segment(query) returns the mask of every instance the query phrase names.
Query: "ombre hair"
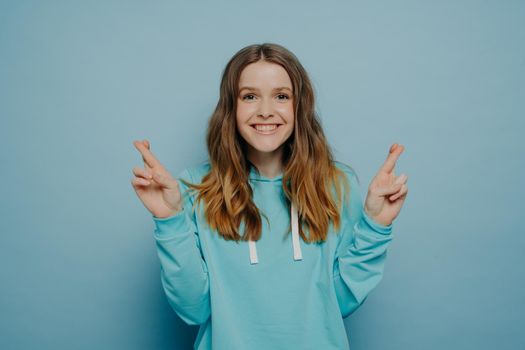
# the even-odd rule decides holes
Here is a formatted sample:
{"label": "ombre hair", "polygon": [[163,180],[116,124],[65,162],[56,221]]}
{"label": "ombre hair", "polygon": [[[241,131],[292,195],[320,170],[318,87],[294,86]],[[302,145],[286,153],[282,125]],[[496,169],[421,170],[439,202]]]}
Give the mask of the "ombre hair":
{"label": "ombre hair", "polygon": [[[207,131],[207,146],[211,167],[209,173],[203,177],[201,184],[193,184],[182,180],[189,188],[198,193],[193,208],[199,201],[203,200],[205,217],[211,229],[215,230],[226,240],[250,240],[257,241],[261,236],[262,226],[261,213],[252,200],[253,191],[249,183],[250,162],[246,156],[247,143],[237,131],[236,118],[239,79],[242,71],[248,65],[262,60],[280,65],[286,70],[292,82],[295,126],[293,131],[283,147],[283,172],[282,185],[289,209],[292,202],[298,210],[299,234],[305,242],[325,242],[331,222],[336,232],[340,229],[341,223],[342,198],[341,183],[348,199],[349,183],[343,171],[335,165],[331,150],[322,129],[321,124],[315,109],[315,98],[313,88],[307,73],[295,55],[283,46],[273,43],[264,43],[247,46],[238,51],[230,60],[223,71],[218,102],[214,111],[209,120]],[[240,222],[244,222],[244,232],[242,236],[239,232]],[[305,228],[309,230],[309,235],[304,234]],[[290,225],[285,233],[291,233]],[[262,213],[267,221],[268,217]]]}

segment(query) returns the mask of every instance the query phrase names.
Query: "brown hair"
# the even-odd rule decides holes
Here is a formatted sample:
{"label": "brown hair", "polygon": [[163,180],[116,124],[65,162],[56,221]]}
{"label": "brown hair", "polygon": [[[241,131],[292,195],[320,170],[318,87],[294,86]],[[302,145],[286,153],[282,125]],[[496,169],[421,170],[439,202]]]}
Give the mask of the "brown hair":
{"label": "brown hair", "polygon": [[[331,220],[336,231],[340,229],[342,204],[340,178],[348,195],[349,184],[343,171],[334,164],[333,156],[322,129],[320,121],[315,110],[315,100],[313,88],[307,73],[295,55],[283,46],[273,43],[264,43],[247,46],[238,51],[227,64],[223,72],[220,87],[220,96],[216,107],[209,120],[207,131],[207,146],[211,167],[210,172],[202,178],[202,184],[193,184],[183,180],[188,187],[198,192],[194,205],[202,199],[205,204],[205,217],[210,227],[216,230],[226,240],[251,240],[256,241],[261,237],[262,224],[259,210],[252,200],[252,189],[248,183],[250,163],[245,154],[246,145],[244,140],[238,133],[236,123],[236,114],[238,93],[238,84],[241,73],[247,65],[262,60],[281,65],[287,72],[292,82],[295,119],[294,130],[284,145],[283,160],[284,168],[282,182],[283,189],[289,204],[293,202],[298,211],[299,233],[302,239],[307,242],[325,241]],[[241,221],[246,226],[242,238],[238,231]],[[308,226],[309,238],[305,235],[303,225]],[[337,202],[333,198],[332,186],[335,187]],[[287,233],[291,230],[289,225]]]}

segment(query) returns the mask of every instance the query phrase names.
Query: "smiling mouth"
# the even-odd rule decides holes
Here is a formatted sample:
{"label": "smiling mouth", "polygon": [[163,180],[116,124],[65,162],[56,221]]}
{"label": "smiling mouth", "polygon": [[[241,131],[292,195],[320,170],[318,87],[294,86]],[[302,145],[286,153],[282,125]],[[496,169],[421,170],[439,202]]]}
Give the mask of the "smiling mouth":
{"label": "smiling mouth", "polygon": [[267,133],[272,133],[282,124],[252,124],[251,127],[255,129],[258,133],[269,134]]}

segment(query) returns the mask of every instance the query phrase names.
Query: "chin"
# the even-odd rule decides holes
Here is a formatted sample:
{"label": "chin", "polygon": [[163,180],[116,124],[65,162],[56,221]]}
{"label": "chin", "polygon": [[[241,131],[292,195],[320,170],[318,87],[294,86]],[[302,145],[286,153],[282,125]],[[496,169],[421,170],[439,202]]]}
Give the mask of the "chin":
{"label": "chin", "polygon": [[263,153],[271,153],[276,151],[283,145],[261,145],[250,143],[251,148],[255,151]]}
{"label": "chin", "polygon": [[282,148],[286,141],[286,138],[283,138],[282,135],[274,135],[266,136],[254,135],[250,126],[250,130],[244,130],[240,133],[248,147],[252,149],[252,151],[263,153],[272,153],[277,151]]}

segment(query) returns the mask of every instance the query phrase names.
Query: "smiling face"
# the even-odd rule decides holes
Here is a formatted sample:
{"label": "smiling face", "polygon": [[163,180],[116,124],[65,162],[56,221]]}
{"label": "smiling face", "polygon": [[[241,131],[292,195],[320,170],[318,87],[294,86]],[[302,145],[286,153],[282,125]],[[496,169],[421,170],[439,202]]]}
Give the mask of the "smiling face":
{"label": "smiling face", "polygon": [[238,131],[248,145],[248,159],[282,159],[282,147],[294,130],[293,89],[291,80],[285,69],[280,65],[265,61],[258,61],[248,65],[243,69],[239,81],[239,91],[237,101],[236,122]]}

